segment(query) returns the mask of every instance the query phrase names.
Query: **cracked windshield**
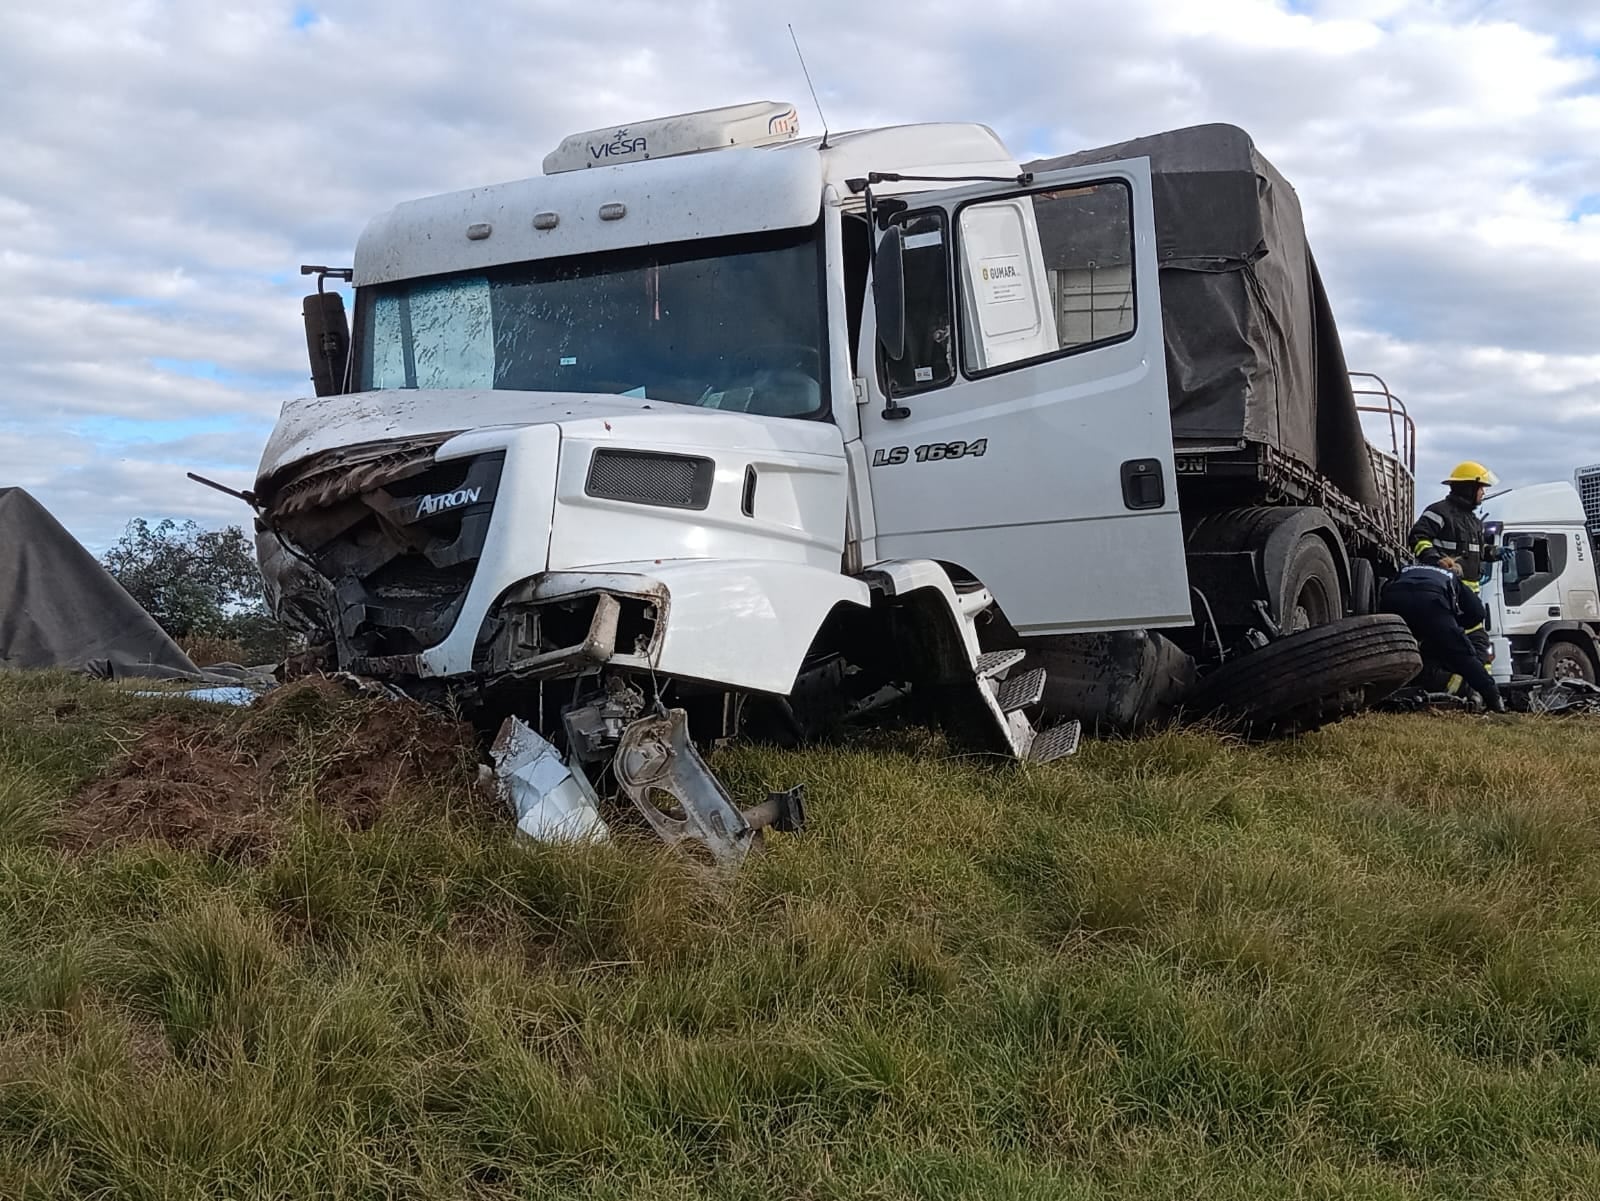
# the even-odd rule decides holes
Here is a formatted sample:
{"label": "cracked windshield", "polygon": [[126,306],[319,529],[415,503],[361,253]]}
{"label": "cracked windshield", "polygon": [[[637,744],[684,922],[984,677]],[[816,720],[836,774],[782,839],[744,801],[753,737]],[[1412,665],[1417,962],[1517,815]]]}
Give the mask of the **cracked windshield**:
{"label": "cracked windshield", "polygon": [[359,389],[496,389],[617,394],[768,416],[805,417],[823,412],[826,402],[818,229],[620,251],[614,255],[540,261],[371,288],[360,306]]}

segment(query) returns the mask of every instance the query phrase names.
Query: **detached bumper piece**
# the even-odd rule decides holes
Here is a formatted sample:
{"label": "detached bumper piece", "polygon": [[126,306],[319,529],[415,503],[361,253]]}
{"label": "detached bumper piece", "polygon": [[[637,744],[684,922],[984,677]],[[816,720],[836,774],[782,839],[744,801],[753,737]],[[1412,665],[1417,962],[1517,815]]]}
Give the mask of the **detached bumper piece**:
{"label": "detached bumper piece", "polygon": [[[765,802],[741,811],[711,772],[689,739],[686,712],[672,710],[632,721],[622,728],[611,767],[621,789],[664,843],[675,848],[701,849],[718,870],[731,873],[740,867],[763,828],[795,833],[805,825],[804,786],[769,794]],[[600,802],[576,754],[569,759],[523,721],[513,716],[505,720],[491,749],[497,790],[515,817],[519,833],[539,841],[571,843],[605,840],[611,834],[599,811]]]}
{"label": "detached bumper piece", "polygon": [[540,841],[571,842],[603,840],[610,834],[600,814],[594,790],[580,769],[567,766],[557,748],[516,717],[508,717],[503,724],[491,749],[499,792],[516,818],[519,832]]}
{"label": "detached bumper piece", "polygon": [[721,870],[735,870],[741,865],[761,827],[795,830],[803,823],[803,789],[771,795],[766,803],[742,812],[704,762],[688,737],[687,714],[676,708],[662,715],[644,718],[631,724],[624,732],[612,766],[620,787],[667,845],[699,844]]}

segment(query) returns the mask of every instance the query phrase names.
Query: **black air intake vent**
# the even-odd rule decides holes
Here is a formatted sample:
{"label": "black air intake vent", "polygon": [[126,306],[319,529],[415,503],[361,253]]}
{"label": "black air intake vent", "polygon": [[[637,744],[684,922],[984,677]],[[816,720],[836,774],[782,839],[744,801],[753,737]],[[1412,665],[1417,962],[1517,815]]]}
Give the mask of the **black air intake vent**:
{"label": "black air intake vent", "polygon": [[598,449],[593,454],[585,489],[586,494],[593,497],[663,507],[702,510],[709,506],[715,463],[708,458],[626,450]]}

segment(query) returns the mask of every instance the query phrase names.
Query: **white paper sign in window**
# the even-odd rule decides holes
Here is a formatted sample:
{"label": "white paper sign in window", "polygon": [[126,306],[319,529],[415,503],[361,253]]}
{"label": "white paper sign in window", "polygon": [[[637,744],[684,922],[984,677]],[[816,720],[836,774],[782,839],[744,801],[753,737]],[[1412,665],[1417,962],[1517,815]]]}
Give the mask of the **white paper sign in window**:
{"label": "white paper sign in window", "polygon": [[1109,181],[975,203],[960,210],[959,238],[964,347],[970,370],[980,371],[1052,357],[1060,353],[1109,343],[1131,336],[1135,324],[1131,203],[1126,185]]}

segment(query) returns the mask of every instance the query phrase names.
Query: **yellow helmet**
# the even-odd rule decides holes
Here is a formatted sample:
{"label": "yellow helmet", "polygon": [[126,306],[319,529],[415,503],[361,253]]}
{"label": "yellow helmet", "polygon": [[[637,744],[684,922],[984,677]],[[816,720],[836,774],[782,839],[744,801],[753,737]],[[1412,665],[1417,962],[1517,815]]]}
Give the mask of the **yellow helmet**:
{"label": "yellow helmet", "polygon": [[1494,473],[1481,463],[1474,461],[1463,461],[1457,465],[1447,478],[1441,482],[1445,484],[1464,483],[1474,483],[1486,486],[1495,486],[1499,482]]}

